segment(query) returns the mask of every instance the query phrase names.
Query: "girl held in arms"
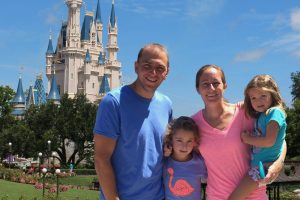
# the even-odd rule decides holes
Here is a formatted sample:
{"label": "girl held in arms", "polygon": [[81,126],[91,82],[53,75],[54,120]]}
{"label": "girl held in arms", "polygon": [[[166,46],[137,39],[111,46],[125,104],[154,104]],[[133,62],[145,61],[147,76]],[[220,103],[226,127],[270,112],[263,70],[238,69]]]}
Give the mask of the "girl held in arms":
{"label": "girl held in arms", "polygon": [[244,199],[261,184],[259,183],[261,179],[263,179],[266,173],[264,170],[265,166],[262,166],[266,163],[271,163],[278,159],[282,151],[286,133],[285,133],[287,124],[285,120],[286,116],[283,106],[283,102],[276,82],[268,75],[257,75],[249,82],[244,92],[245,96],[244,104],[246,116],[256,118],[254,133],[245,132],[247,131],[241,133],[241,138],[244,143],[252,145],[251,167],[247,175],[242,180],[239,185],[230,196],[229,200],[239,200]]}

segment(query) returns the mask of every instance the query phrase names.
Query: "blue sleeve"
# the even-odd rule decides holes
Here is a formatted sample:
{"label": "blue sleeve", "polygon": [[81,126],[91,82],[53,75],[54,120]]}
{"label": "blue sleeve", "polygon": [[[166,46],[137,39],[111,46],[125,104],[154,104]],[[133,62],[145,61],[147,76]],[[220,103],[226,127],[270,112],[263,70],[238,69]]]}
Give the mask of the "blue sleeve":
{"label": "blue sleeve", "polygon": [[94,129],[94,134],[99,134],[113,139],[117,139],[120,134],[120,114],[119,103],[115,97],[110,94],[107,94],[102,100],[99,105],[97,112],[97,114]]}
{"label": "blue sleeve", "polygon": [[278,123],[279,127],[281,127],[285,121],[285,115],[283,111],[281,109],[277,108],[271,108],[266,117],[266,120],[267,124],[271,121],[276,121]]}

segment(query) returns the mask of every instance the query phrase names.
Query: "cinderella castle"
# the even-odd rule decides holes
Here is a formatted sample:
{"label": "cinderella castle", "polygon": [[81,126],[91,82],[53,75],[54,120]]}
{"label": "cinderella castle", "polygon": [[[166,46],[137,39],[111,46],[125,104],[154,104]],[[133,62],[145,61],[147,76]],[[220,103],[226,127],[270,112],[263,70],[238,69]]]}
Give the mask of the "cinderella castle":
{"label": "cinderella castle", "polygon": [[68,8],[68,20],[61,25],[59,36],[57,42],[56,48],[54,51],[51,33],[49,38],[48,45],[46,52],[46,60],[47,92],[45,91],[41,75],[37,76],[34,86],[32,84],[24,95],[21,76],[19,79],[16,95],[12,101],[13,109],[12,114],[17,117],[22,117],[26,109],[33,104],[38,105],[46,103],[47,100],[51,100],[58,104],[60,100],[60,96],[66,93],[72,98],[79,94],[84,94],[91,102],[96,103],[111,89],[115,88],[120,86],[121,75],[121,64],[117,59],[118,46],[117,43],[118,30],[116,17],[115,15],[114,0],[112,0],[112,4],[110,16],[108,24],[108,41],[105,47],[102,42],[103,36],[103,24],[101,16],[100,2],[98,0],[95,14],[89,11],[85,11],[85,15],[80,29],[80,9],[84,0],[64,0]]}

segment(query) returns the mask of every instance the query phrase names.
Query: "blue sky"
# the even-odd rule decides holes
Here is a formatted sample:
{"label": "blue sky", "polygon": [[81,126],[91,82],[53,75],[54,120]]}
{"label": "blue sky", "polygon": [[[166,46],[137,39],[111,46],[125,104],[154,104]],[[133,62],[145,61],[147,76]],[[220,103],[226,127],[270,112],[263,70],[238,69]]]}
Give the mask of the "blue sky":
{"label": "blue sky", "polygon": [[[169,96],[173,102],[175,116],[184,115],[191,115],[203,107],[203,103],[195,88],[195,75],[200,66],[212,63],[219,65],[224,69],[228,85],[225,96],[232,103],[243,99],[243,90],[250,79],[257,74],[271,74],[277,82],[283,97],[288,106],[292,105],[290,73],[300,70],[300,5],[298,1],[290,0],[283,1],[265,0],[242,1],[238,0],[121,0],[115,0],[115,9],[119,31],[118,43],[119,49],[118,57],[122,64],[123,82],[128,84],[135,79],[133,64],[139,50],[144,44],[152,42],[162,43],[169,49],[171,68],[170,74],[159,90]],[[61,24],[62,19],[67,20],[67,8],[63,0],[53,0],[49,1],[33,0],[29,1],[17,0],[15,1],[3,1],[1,5],[0,19],[0,85],[8,85],[16,90],[19,73],[22,65],[23,88],[29,87],[30,81],[34,83],[36,74],[43,72],[46,84],[45,69],[45,53],[47,48],[50,29],[51,30],[55,48]],[[107,45],[107,27],[111,6],[111,0],[100,0],[101,4],[102,19],[104,24],[104,44]],[[85,9],[95,11],[97,0],[85,0],[85,5],[81,10],[82,15]]]}

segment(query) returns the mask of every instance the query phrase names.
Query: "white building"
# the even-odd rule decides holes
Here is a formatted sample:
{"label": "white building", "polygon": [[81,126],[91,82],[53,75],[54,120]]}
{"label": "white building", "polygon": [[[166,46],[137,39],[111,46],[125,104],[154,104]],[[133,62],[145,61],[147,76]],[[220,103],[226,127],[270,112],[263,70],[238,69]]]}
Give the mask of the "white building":
{"label": "white building", "polygon": [[49,95],[52,77],[56,77],[58,91],[60,95],[67,93],[72,98],[77,94],[85,94],[88,99],[92,102],[98,102],[105,93],[112,89],[120,86],[121,75],[121,64],[117,58],[118,46],[117,42],[118,30],[117,21],[115,15],[114,0],[112,0],[112,4],[110,16],[108,24],[108,43],[105,47],[102,42],[103,32],[103,25],[101,17],[101,13],[99,0],[98,1],[95,16],[93,12],[86,11],[81,28],[80,27],[80,9],[82,5],[82,0],[65,0],[68,10],[68,21],[62,23],[55,51],[53,49],[51,34],[49,39],[48,48],[46,54],[46,73],[48,80],[48,93]]}

